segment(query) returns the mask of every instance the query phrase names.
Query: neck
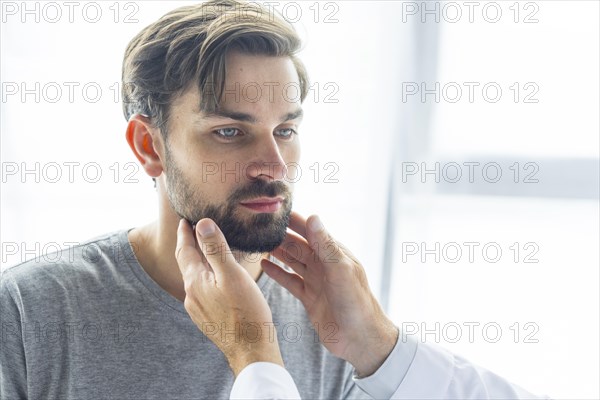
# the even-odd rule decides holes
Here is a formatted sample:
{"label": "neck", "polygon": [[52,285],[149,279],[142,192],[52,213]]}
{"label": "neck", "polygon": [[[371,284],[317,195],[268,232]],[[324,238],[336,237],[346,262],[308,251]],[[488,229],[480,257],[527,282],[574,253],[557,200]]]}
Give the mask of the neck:
{"label": "neck", "polygon": [[[166,213],[161,213],[159,220],[139,228],[135,228],[129,232],[128,237],[137,259],[142,267],[156,283],[173,296],[183,302],[185,298],[185,293],[183,280],[175,258],[175,252],[177,237],[178,216],[169,209]],[[248,273],[256,282],[262,271],[260,264],[261,259],[268,258],[269,253],[257,254],[250,254],[237,251],[231,251],[235,259]]]}

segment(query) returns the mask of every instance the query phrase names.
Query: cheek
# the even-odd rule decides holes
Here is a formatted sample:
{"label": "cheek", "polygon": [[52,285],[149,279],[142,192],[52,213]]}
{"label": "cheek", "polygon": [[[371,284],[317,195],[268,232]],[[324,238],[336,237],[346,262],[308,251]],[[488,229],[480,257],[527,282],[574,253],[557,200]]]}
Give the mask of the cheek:
{"label": "cheek", "polygon": [[297,162],[300,158],[301,149],[299,140],[297,139],[293,142],[288,145],[280,147],[281,155],[286,163],[293,162]]}
{"label": "cheek", "polygon": [[252,173],[251,168],[241,159],[231,160],[233,159],[207,162],[202,163],[200,170],[196,179],[199,185],[213,198],[218,198],[223,199],[233,192],[239,186],[244,184],[248,179],[248,174]]}

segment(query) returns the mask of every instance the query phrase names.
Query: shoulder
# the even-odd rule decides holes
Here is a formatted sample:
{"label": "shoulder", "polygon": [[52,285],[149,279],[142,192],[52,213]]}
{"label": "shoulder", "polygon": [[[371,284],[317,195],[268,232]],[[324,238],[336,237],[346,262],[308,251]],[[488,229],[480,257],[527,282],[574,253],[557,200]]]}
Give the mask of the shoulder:
{"label": "shoulder", "polygon": [[22,295],[22,291],[32,292],[46,290],[50,287],[67,283],[68,282],[75,283],[81,280],[88,280],[101,273],[103,268],[107,265],[118,261],[123,255],[123,247],[122,238],[127,236],[125,229],[104,234],[56,251],[45,253],[10,267],[2,271],[0,290],[9,292],[13,295],[17,292]]}

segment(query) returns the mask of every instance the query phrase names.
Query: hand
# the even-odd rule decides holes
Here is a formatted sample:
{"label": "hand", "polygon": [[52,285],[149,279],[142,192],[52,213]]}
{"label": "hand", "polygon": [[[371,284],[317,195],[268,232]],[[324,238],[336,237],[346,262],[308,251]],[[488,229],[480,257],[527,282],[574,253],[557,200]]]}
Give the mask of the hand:
{"label": "hand", "polygon": [[387,317],[369,289],[366,274],[360,263],[348,249],[334,239],[323,227],[317,216],[311,216],[307,220],[295,212],[291,212],[289,228],[298,234],[287,232],[286,237],[280,246],[273,251],[274,256],[293,269],[294,273],[286,271],[277,265],[267,260],[261,260],[261,266],[265,272],[302,302],[312,323],[318,331],[321,342],[333,354],[351,363],[361,377],[369,376],[381,366],[394,347],[398,338],[398,329]]}
{"label": "hand", "polygon": [[[254,281],[242,266],[237,263],[221,231],[212,220],[206,218],[199,221],[196,227],[197,244],[189,223],[183,219],[179,223],[177,234],[177,243],[175,255],[184,281],[186,297],[183,305],[193,321],[199,328],[225,355],[236,377],[243,368],[252,362],[267,361],[283,365],[276,334],[263,334],[270,327],[274,327],[271,311],[262,293]],[[235,331],[235,336],[230,332]]]}

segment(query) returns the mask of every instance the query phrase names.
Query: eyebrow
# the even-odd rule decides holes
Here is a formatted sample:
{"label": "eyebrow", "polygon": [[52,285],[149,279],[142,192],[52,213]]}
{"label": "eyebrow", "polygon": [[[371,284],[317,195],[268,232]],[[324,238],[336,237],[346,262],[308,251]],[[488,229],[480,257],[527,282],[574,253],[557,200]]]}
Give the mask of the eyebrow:
{"label": "eyebrow", "polygon": [[[257,119],[250,114],[220,109],[213,111],[209,112],[204,115],[203,118],[227,118],[243,122],[257,123]],[[285,122],[303,117],[303,110],[304,109],[300,108],[292,112],[285,114],[281,117],[281,122]]]}

